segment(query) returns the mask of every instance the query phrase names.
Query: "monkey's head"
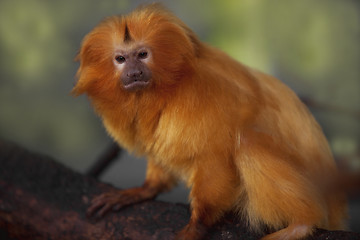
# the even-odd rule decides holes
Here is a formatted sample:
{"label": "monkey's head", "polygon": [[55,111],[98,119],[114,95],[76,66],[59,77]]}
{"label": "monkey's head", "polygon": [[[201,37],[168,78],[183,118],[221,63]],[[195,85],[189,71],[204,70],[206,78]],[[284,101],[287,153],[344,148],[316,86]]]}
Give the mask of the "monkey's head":
{"label": "monkey's head", "polygon": [[74,95],[85,93],[91,96],[112,97],[119,94],[130,94],[142,91],[159,91],[168,89],[176,85],[193,72],[193,65],[199,43],[195,35],[175,16],[158,4],[154,4],[141,7],[128,15],[107,18],[91,31],[84,39],[78,57],[80,64],[77,75],[78,80],[73,90]]}

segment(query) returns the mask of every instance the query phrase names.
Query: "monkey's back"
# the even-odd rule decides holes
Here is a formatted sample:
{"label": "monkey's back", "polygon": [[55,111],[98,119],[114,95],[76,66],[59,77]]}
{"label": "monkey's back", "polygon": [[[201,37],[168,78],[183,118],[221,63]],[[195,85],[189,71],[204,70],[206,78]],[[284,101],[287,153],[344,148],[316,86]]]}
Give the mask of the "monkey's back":
{"label": "monkey's back", "polygon": [[[295,219],[306,218],[315,225],[330,229],[343,229],[346,216],[346,201],[343,193],[332,191],[330,185],[337,176],[337,169],[330,148],[321,128],[307,108],[290,88],[276,78],[242,65],[216,49],[208,48],[206,55],[207,62],[202,65],[212,66],[208,73],[219,77],[210,78],[211,81],[218,81],[217,87],[219,91],[225,91],[217,96],[225,96],[232,100],[227,102],[228,114],[240,120],[229,124],[240,124],[234,128],[237,132],[234,140],[236,161],[243,183],[239,186],[246,189],[242,193],[241,199],[245,199],[241,211],[246,213],[251,224],[258,226],[260,222],[268,222],[276,229],[285,223],[300,221]],[[269,202],[273,201],[277,203],[268,205],[264,202],[266,198]],[[248,119],[244,119],[242,115],[247,115]],[[286,202],[294,201],[293,205]],[[307,208],[306,204],[314,206]],[[210,55],[217,56],[211,59]],[[271,190],[264,189],[268,186]],[[277,187],[271,186],[277,183]],[[264,199],[261,203],[258,199]],[[310,212],[307,216],[305,212]],[[225,85],[229,87],[220,87]]]}

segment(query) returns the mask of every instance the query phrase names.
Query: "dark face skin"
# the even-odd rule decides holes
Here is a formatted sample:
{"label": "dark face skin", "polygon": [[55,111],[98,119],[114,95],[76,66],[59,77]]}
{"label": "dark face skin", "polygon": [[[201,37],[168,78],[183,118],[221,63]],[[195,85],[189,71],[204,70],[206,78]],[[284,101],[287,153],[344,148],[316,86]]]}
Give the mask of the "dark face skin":
{"label": "dark face skin", "polygon": [[120,80],[125,90],[130,91],[137,91],[141,90],[145,88],[150,84],[151,76],[151,72],[147,65],[151,58],[151,53],[148,48],[142,47],[138,47],[140,48],[136,48],[123,51],[117,51],[114,57],[113,61],[115,66],[121,73]]}

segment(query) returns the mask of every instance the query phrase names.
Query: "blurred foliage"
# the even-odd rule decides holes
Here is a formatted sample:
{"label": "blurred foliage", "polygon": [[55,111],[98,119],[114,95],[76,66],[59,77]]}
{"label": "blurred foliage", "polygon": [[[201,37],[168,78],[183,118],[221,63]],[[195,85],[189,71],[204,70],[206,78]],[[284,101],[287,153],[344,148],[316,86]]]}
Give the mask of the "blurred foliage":
{"label": "blurred foliage", "polygon": [[[189,0],[179,1],[163,0],[164,4],[171,9],[205,41],[223,50],[240,61],[269,73],[277,76],[302,96],[343,109],[342,113],[316,108],[311,109],[323,127],[336,155],[350,159],[345,165],[360,169],[360,135],[359,116],[343,113],[360,111],[360,48],[359,44],[360,32],[360,2],[355,0],[241,0],[230,0],[226,1],[210,0],[193,1]],[[74,60],[82,38],[103,18],[110,15],[126,13],[144,1],[117,0],[97,1],[81,0],[77,1],[15,0],[0,0],[0,137],[14,140],[34,149],[50,154],[64,160],[66,164],[82,171],[109,141],[99,120],[94,114],[84,97],[75,99],[68,95],[73,85],[78,64]]]}

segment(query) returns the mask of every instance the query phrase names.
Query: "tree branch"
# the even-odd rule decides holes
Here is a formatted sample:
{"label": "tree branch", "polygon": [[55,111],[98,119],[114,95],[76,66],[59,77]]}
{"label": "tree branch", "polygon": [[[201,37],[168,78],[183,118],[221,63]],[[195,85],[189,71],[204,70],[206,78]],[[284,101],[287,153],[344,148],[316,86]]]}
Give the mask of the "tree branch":
{"label": "tree branch", "polygon": [[[111,190],[111,186],[99,182],[94,179],[75,172],[57,163],[50,158],[40,154],[30,152],[14,144],[0,140],[0,228],[6,231],[11,238],[22,239],[141,239],[172,239],[179,230],[188,222],[190,215],[187,205],[167,203],[158,201],[149,201],[126,208],[118,212],[108,214],[102,220],[88,219],[85,215],[90,199],[101,192]],[[206,239],[257,239],[263,235],[250,232],[246,225],[229,214],[211,230]],[[334,232],[319,230],[314,234],[314,239],[360,239],[360,234],[340,231]]]}

